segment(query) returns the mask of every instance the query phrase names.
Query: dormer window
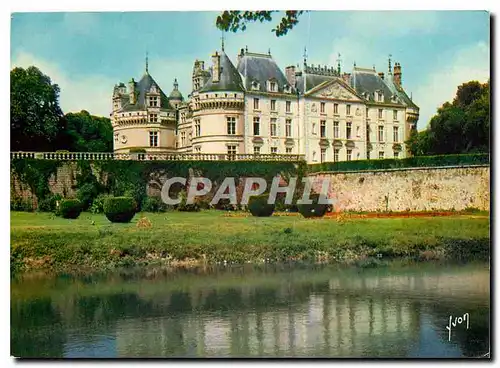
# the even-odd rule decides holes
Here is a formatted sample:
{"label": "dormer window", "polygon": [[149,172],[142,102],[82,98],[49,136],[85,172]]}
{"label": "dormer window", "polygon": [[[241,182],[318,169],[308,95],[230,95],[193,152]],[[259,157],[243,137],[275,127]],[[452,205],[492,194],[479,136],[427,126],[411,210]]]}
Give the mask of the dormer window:
{"label": "dormer window", "polygon": [[284,92],[287,93],[291,93],[291,86],[286,84],[285,86],[284,84]]}
{"label": "dormer window", "polygon": [[260,84],[258,82],[254,81],[253,81],[251,85],[252,90],[259,90],[260,88]]}
{"label": "dormer window", "polygon": [[377,91],[376,94],[377,102],[383,102],[384,98],[383,93],[381,91]]}
{"label": "dormer window", "polygon": [[276,92],[277,90],[277,84],[274,82],[270,82],[270,91],[272,92]]}
{"label": "dormer window", "polygon": [[150,96],[149,99],[149,106],[152,107],[158,107],[158,97],[154,96]]}

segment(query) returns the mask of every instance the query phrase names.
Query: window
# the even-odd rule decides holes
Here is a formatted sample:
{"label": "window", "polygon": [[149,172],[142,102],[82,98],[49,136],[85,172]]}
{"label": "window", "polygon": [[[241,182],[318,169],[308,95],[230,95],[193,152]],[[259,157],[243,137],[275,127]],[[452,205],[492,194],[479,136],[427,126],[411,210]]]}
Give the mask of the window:
{"label": "window", "polygon": [[200,136],[201,132],[200,120],[198,119],[196,119],[195,122],[195,136],[198,137]]}
{"label": "window", "polygon": [[385,152],[381,151],[379,153],[379,159],[384,159],[384,153]]}
{"label": "window", "polygon": [[399,158],[399,151],[394,151],[394,158]]}
{"label": "window", "polygon": [[383,142],[384,140],[384,128],[383,126],[379,126],[378,129],[378,140],[379,142]]}
{"label": "window", "polygon": [[287,154],[291,154],[292,152],[292,148],[288,147],[286,147],[286,152]]}
{"label": "window", "polygon": [[270,121],[270,135],[274,137],[275,136],[277,136],[277,127],[276,120],[275,118],[271,118]]}
{"label": "window", "polygon": [[369,115],[369,108],[366,108],[366,116],[368,119]]}
{"label": "window", "polygon": [[276,83],[274,82],[270,82],[270,91],[275,92],[276,90]]}
{"label": "window", "polygon": [[259,136],[260,134],[260,118],[258,117],[254,117],[253,122],[253,132],[254,136]]}
{"label": "window", "polygon": [[381,119],[383,118],[383,109],[378,109],[378,118]]}
{"label": "window", "polygon": [[234,160],[235,159],[236,151],[236,145],[228,145],[227,148],[228,159],[230,160]]}
{"label": "window", "polygon": [[158,132],[149,132],[149,139],[150,147],[157,147],[158,145]]}
{"label": "window", "polygon": [[338,114],[338,105],[336,102],[334,105],[334,114]]}
{"label": "window", "polygon": [[339,138],[339,123],[340,122],[336,121],[334,123],[334,138]]}
{"label": "window", "polygon": [[158,117],[157,114],[150,114],[149,117],[149,121],[155,123],[158,121]]}
{"label": "window", "polygon": [[259,100],[258,98],[254,98],[253,101],[254,106],[254,110],[258,110],[259,108]]}
{"label": "window", "polygon": [[114,138],[115,136],[115,141],[118,142],[119,138],[119,133],[115,133]]}
{"label": "window", "polygon": [[270,101],[271,103],[271,111],[276,111],[276,100],[272,100]]}
{"label": "window", "polygon": [[316,133],[316,123],[312,123],[312,134],[315,135]]}
{"label": "window", "polygon": [[183,132],[181,134],[181,145],[184,146],[186,145],[186,134],[187,133]]}
{"label": "window", "polygon": [[320,113],[325,113],[325,104],[326,103],[322,102],[320,104]]}
{"label": "window", "polygon": [[150,97],[149,98],[149,106],[151,107],[155,107],[159,106],[157,104],[158,101],[156,96],[152,96]]}
{"label": "window", "polygon": [[286,119],[285,129],[285,133],[286,137],[291,137],[292,135],[291,130],[292,132],[292,128],[291,126],[292,122],[291,119]]}
{"label": "window", "polygon": [[367,158],[369,161],[370,157],[370,150],[368,150],[367,153]]}
{"label": "window", "polygon": [[286,101],[286,112],[291,112],[291,101]]}
{"label": "window", "polygon": [[319,162],[325,162],[326,160],[326,150],[325,148],[321,148],[320,156],[320,160],[322,160]]}
{"label": "window", "polygon": [[230,135],[235,135],[236,133],[236,118],[234,117],[227,117],[227,134]]}
{"label": "window", "polygon": [[378,102],[382,102],[383,98],[383,94],[381,92],[377,92],[377,98]]}
{"label": "window", "polygon": [[352,125],[352,123],[351,122],[347,122],[346,125],[346,137],[347,139],[351,139]]}
{"label": "window", "polygon": [[397,110],[393,110],[393,120],[397,121],[398,119],[398,112]]}
{"label": "window", "polygon": [[339,149],[334,149],[334,161],[337,162],[339,161]]}
{"label": "window", "polygon": [[258,155],[259,153],[260,155],[260,146],[254,146],[254,154]]}
{"label": "window", "polygon": [[270,148],[271,154],[277,154],[277,147],[272,147]]}
{"label": "window", "polygon": [[395,126],[394,128],[393,126],[393,141],[395,142],[399,142],[399,128]]}
{"label": "window", "polygon": [[347,104],[349,105],[346,105],[346,113],[347,115],[351,115],[351,105]]}
{"label": "window", "polygon": [[352,159],[352,149],[347,149],[346,154],[347,152],[347,161],[351,161]]}
{"label": "window", "polygon": [[320,136],[322,137],[326,137],[326,122],[325,120],[321,120],[320,125]]}
{"label": "window", "polygon": [[197,154],[201,153],[201,147],[200,146],[196,146],[195,149],[196,153],[199,153]]}

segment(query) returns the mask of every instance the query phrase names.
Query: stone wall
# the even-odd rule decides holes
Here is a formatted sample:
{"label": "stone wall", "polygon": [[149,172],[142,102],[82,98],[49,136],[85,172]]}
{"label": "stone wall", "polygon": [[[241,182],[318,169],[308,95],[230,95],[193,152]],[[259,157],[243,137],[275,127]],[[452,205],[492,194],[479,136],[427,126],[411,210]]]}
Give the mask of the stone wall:
{"label": "stone wall", "polygon": [[330,178],[329,197],[336,200],[334,207],[336,211],[396,211],[463,210],[467,208],[475,208],[483,210],[490,210],[490,166],[472,166],[470,167],[413,168],[378,171],[349,172],[339,173],[326,172],[311,174],[315,179],[314,191],[320,192],[323,178]]}

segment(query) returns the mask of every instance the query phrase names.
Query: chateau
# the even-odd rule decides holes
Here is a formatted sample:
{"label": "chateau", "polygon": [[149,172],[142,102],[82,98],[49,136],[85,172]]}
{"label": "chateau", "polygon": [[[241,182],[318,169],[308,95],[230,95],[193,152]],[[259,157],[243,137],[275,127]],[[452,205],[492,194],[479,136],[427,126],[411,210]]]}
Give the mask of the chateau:
{"label": "chateau", "polygon": [[262,155],[303,155],[308,163],[365,159],[402,158],[408,156],[404,142],[413,128],[415,130],[420,110],[403,90],[401,65],[396,62],[393,68],[389,58],[387,74],[371,69],[354,67],[351,73],[342,72],[339,64],[335,67],[308,65],[305,57],[302,66],[287,66],[284,73],[276,63],[270,52],[266,54],[250,52],[242,48],[234,64],[223,49],[212,56],[211,67],[206,67],[204,61],[195,60],[192,75],[192,91],[186,100],[181,94],[176,79],[171,93],[167,96],[149,73],[147,62],[145,73],[137,83],[133,78],[127,85],[120,83],[114,87],[112,121],[114,132],[114,153],[127,153],[131,149],[144,149],[148,154],[163,153],[226,154],[230,158],[239,154],[253,155],[257,160]]}

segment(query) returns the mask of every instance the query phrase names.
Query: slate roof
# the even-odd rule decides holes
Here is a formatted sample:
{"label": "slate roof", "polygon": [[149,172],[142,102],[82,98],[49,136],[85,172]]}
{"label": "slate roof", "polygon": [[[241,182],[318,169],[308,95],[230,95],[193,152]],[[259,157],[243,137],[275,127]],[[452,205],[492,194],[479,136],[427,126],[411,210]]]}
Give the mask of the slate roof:
{"label": "slate roof", "polygon": [[[278,92],[284,93],[284,87],[288,82],[285,75],[270,55],[266,54],[261,54],[246,52],[240,57],[237,68],[245,80],[245,85],[247,90],[251,90],[251,85],[253,81],[257,81],[260,85],[259,91],[267,92],[267,81],[274,78],[278,87]],[[291,86],[292,90],[296,86]]]}
{"label": "slate roof", "polygon": [[212,69],[209,78],[207,78],[206,82],[199,92],[221,91],[225,91],[244,92],[244,89],[240,74],[224,51],[220,52],[220,63],[221,71],[220,75],[219,82],[213,82],[212,77],[211,79]]}
{"label": "slate roof", "polygon": [[302,73],[302,75],[296,77],[297,84],[297,88],[301,94],[303,94],[308,91],[314,88],[324,82],[336,80],[338,78],[333,76],[318,75],[312,74],[306,73]]}
{"label": "slate roof", "polygon": [[130,104],[130,101],[128,93],[126,95],[122,95],[122,107],[120,111],[128,112],[129,111],[141,111],[146,110],[147,103],[146,98],[146,92],[147,94],[154,83],[160,91],[160,100],[161,106],[160,110],[173,110],[173,107],[171,106],[168,98],[150,74],[147,71],[142,77],[138,83],[137,81],[135,88],[138,93],[137,99],[135,104]]}

